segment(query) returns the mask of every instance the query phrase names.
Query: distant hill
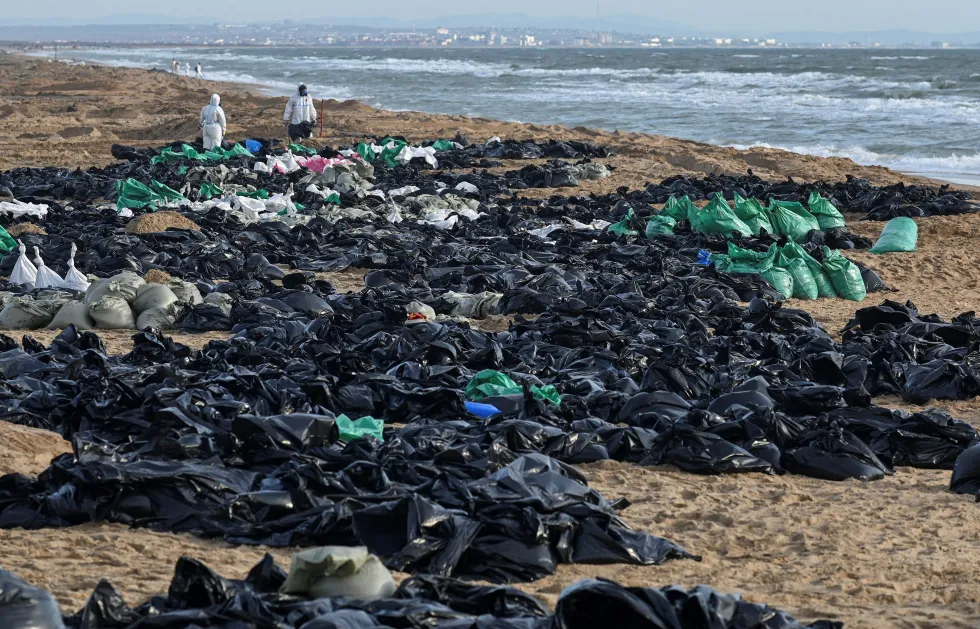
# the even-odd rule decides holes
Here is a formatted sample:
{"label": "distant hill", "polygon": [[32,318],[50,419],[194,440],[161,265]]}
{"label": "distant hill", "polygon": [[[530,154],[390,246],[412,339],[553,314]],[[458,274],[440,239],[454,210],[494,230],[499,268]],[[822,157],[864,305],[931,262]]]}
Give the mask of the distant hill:
{"label": "distant hill", "polygon": [[123,14],[111,16],[92,18],[61,18],[57,17],[45,18],[10,18],[0,17],[0,26],[6,27],[25,26],[50,27],[108,26],[127,25],[189,25],[212,24],[227,21],[213,17],[187,16],[173,16],[161,14]]}

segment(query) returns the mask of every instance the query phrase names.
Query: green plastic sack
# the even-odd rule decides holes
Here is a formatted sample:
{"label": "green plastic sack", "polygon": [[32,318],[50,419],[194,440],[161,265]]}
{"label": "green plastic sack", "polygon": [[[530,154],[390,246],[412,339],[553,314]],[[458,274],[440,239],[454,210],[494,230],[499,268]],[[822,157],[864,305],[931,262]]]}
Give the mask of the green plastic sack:
{"label": "green plastic sack", "polygon": [[455,148],[455,143],[452,141],[444,139],[439,139],[432,144],[432,148],[437,152],[442,151],[451,150]]}
{"label": "green plastic sack", "polygon": [[[522,394],[524,389],[516,383],[507,375],[499,371],[486,369],[481,371],[474,376],[467,385],[464,392],[467,399],[477,401],[491,397]],[[560,396],[553,385],[537,386],[533,384],[530,388],[532,394],[535,399],[548,401],[560,407]]]}
{"label": "green plastic sack", "polygon": [[854,301],[860,302],[867,296],[866,287],[859,268],[839,251],[834,251],[825,246],[823,266],[829,277],[836,291],[840,297]]}
{"label": "green plastic sack", "polygon": [[226,158],[223,151],[220,148],[220,147],[216,147],[202,153],[200,153],[200,159],[203,161],[220,161]]}
{"label": "green plastic sack", "polygon": [[835,298],[839,297],[822,264],[810,255],[797,243],[789,241],[780,251],[777,261],[777,265],[785,268],[792,260],[797,259],[803,260],[806,265],[817,288],[819,298]]}
{"label": "green plastic sack", "polygon": [[0,227],[0,251],[7,253],[18,247],[16,240],[2,227]]}
{"label": "green plastic sack", "polygon": [[739,247],[733,243],[728,242],[728,255],[720,254],[713,254],[708,258],[720,271],[728,273],[761,274],[773,267],[778,253],[778,247],[774,244],[765,252],[757,252]]}
{"label": "green plastic sack", "polygon": [[380,142],[380,147],[386,147],[389,143],[394,144],[389,148],[384,148],[380,153],[376,153],[370,144],[364,143],[360,143],[356,148],[357,153],[368,162],[373,163],[379,159],[383,160],[388,167],[393,167],[397,164],[395,157],[407,146],[407,142],[390,138],[386,138]]}
{"label": "green plastic sack", "polygon": [[669,216],[658,215],[650,218],[645,229],[645,234],[648,239],[652,239],[655,235],[672,235],[675,228],[677,221],[673,218]]}
{"label": "green plastic sack", "polygon": [[117,180],[115,186],[117,197],[117,209],[120,210],[128,208],[135,209],[140,209],[149,207],[155,208],[165,203],[164,199],[157,193],[141,182],[135,179],[129,178],[125,180]]}
{"label": "green plastic sack", "polygon": [[754,198],[746,199],[735,193],[734,196],[734,213],[740,219],[752,230],[752,235],[759,235],[763,229],[769,234],[773,234],[773,227],[768,214],[761,202]]}
{"label": "green plastic sack", "polygon": [[345,442],[349,442],[368,435],[372,436],[383,442],[383,435],[384,421],[367,416],[352,420],[343,414],[336,418],[336,424],[339,434],[339,439]]}
{"label": "green plastic sack", "polygon": [[215,197],[221,196],[225,193],[217,184],[205,183],[200,186],[200,196],[204,199],[211,199]]}
{"label": "green plastic sack", "polygon": [[233,157],[237,157],[241,156],[248,157],[254,157],[253,154],[240,144],[235,144],[231,149],[225,150],[219,146],[213,148],[203,153],[199,154],[199,159],[211,161],[223,161]]}
{"label": "green plastic sack", "polygon": [[672,195],[667,202],[659,215],[672,218],[678,222],[687,220],[698,211],[698,210],[687,195],[684,196],[679,199]]}
{"label": "green plastic sack", "polygon": [[689,217],[693,231],[708,234],[721,234],[729,238],[737,232],[745,236],[752,236],[751,228],[738,218],[723,196],[716,194],[714,198],[702,209]]}
{"label": "green plastic sack", "polygon": [[263,189],[258,189],[252,192],[237,192],[237,196],[245,197],[255,199],[269,199],[270,196],[267,190]]}
{"label": "green plastic sack", "polygon": [[178,152],[169,147],[163,150],[160,155],[151,158],[151,164],[169,163],[183,159],[189,159],[200,160],[205,159],[191,145],[183,144]]}
{"label": "green plastic sack", "polygon": [[805,209],[800,203],[780,201],[771,198],[768,209],[775,234],[788,237],[792,241],[799,242],[804,241],[808,233],[813,230],[820,230],[820,226],[816,218]]}
{"label": "green plastic sack", "polygon": [[300,144],[289,144],[288,149],[295,155],[315,155],[318,153],[315,149],[304,146]]}
{"label": "green plastic sack", "polygon": [[802,300],[816,300],[819,296],[819,291],[816,282],[805,261],[799,258],[788,260],[785,265],[778,266],[785,270],[792,276],[793,282],[793,297]]}
{"label": "green plastic sack", "polygon": [[399,140],[395,140],[392,138],[385,138],[381,143],[382,148],[390,144],[394,144],[389,148],[384,148],[381,153],[380,157],[388,167],[393,167],[397,165],[396,158],[406,146],[408,146],[406,142]]}
{"label": "green plastic sack", "polygon": [[150,188],[166,202],[174,202],[186,200],[179,192],[156,180],[151,180]]}
{"label": "green plastic sack", "polygon": [[829,200],[823,197],[818,192],[813,191],[809,196],[807,205],[811,214],[817,219],[820,229],[824,231],[845,226],[845,220],[843,216]]}
{"label": "green plastic sack", "polygon": [[794,283],[793,276],[786,270],[775,266],[759,274],[768,282],[780,293],[787,299],[793,296],[794,290]]}
{"label": "green plastic sack", "polygon": [[125,180],[117,180],[115,186],[117,197],[117,210],[128,208],[134,209],[151,208],[155,209],[169,202],[186,200],[181,194],[158,181],[152,179],[150,187],[135,179],[129,178]]}
{"label": "green plastic sack", "polygon": [[611,232],[618,235],[636,236],[640,235],[638,231],[632,228],[632,225],[635,218],[634,212],[632,208],[630,208],[625,217],[620,221],[612,224],[607,227],[607,231]]}
{"label": "green plastic sack", "polygon": [[255,155],[244,146],[240,143],[236,143],[231,149],[225,152],[226,157],[236,157],[240,156],[247,157],[255,157]]}
{"label": "green plastic sack", "polygon": [[358,144],[355,150],[364,160],[370,163],[375,161],[377,157],[377,153],[375,153],[370,143],[362,143]]}
{"label": "green plastic sack", "polygon": [[890,220],[885,226],[878,240],[869,251],[874,254],[880,254],[894,252],[912,252],[916,250],[918,228],[914,220],[907,217],[900,217]]}

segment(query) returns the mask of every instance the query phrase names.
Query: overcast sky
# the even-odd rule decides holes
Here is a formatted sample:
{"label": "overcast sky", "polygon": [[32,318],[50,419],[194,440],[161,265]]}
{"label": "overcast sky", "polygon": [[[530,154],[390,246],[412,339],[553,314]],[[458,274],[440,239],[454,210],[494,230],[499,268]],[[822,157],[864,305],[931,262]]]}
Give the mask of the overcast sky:
{"label": "overcast sky", "polygon": [[[699,30],[750,31],[799,31],[820,30],[837,31],[903,29],[940,32],[980,31],[980,0],[601,0],[602,15],[635,14],[683,23]],[[266,0],[227,0],[223,2],[204,2],[193,0],[38,0],[22,2],[4,2],[3,16],[11,18],[47,18],[54,17],[96,19],[101,17],[132,13],[214,17],[227,22],[313,17],[385,16],[403,19],[440,17],[450,15],[500,13],[525,13],[538,16],[595,16],[596,0],[494,0],[490,3],[467,0],[376,0],[350,3],[315,0],[291,0],[287,2],[270,2]]]}

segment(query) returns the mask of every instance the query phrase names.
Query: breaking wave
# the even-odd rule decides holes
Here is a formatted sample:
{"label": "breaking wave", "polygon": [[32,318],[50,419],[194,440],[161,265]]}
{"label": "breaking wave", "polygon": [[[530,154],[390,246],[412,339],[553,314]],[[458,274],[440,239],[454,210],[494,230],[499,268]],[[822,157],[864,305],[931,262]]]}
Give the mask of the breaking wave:
{"label": "breaking wave", "polygon": [[[972,152],[980,141],[980,51],[955,51],[936,56],[860,51],[822,51],[791,56],[783,51],[733,51],[678,49],[667,51],[632,50],[572,51],[556,49],[458,49],[452,50],[368,49],[176,48],[108,49],[72,51],[79,58],[111,65],[167,69],[172,58],[204,64],[206,78],[263,85],[270,94],[289,94],[298,82],[306,82],[317,97],[354,99],[393,110],[415,110],[451,114],[471,114],[498,119],[624,129],[739,145],[757,141],[815,155],[842,155],[864,164],[881,164],[907,171],[980,173],[980,157]],[[861,147],[888,147],[877,152]]]}
{"label": "breaking wave", "polygon": [[822,157],[843,157],[848,158],[861,165],[872,166],[884,166],[901,172],[931,174],[968,175],[980,175],[980,152],[969,154],[951,154],[947,156],[915,156],[896,154],[879,153],[860,146],[835,146],[813,145],[785,146],[775,145],[764,142],[745,144],[728,144],[728,146],[741,150],[753,148],[769,148]]}

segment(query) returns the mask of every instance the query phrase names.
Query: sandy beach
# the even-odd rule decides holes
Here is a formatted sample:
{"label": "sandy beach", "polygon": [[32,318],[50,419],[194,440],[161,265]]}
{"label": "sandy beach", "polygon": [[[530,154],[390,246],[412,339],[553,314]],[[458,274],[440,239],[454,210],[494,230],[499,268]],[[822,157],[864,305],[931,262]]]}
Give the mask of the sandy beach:
{"label": "sandy beach", "polygon": [[[638,586],[706,584],[781,608],[801,619],[831,618],[856,628],[964,628],[980,626],[980,567],[974,559],[980,538],[980,509],[970,497],[948,493],[949,472],[901,468],[883,481],[833,483],[797,476],[738,475],[706,478],[667,468],[641,468],[610,462],[582,466],[592,485],[610,499],[625,497],[633,504],[622,515],[635,528],[672,539],[705,558],[701,562],[677,561],[658,567],[562,565],[555,576],[519,586],[553,605],[562,588],[580,578],[599,576]],[[283,98],[263,96],[259,87],[213,83],[159,72],[61,63],[0,54],[0,170],[28,166],[88,167],[109,164],[112,143],[153,146],[195,137],[198,111],[215,91],[229,116],[229,139],[280,135]],[[610,179],[585,182],[575,193],[609,193],[624,185],[634,189],[672,175],[741,174],[750,169],[762,178],[839,181],[852,174],[878,183],[936,183],[877,167],[864,167],[842,158],[820,158],[771,149],[736,150],[660,136],[511,123],[465,117],[382,111],[352,101],[325,103],[323,137],[314,137],[313,146],[337,146],[385,135],[403,135],[415,141],[463,134],[476,143],[491,138],[586,140],[611,147],[617,154],[604,162],[617,168]],[[166,590],[177,555],[195,556],[226,576],[240,578],[267,551],[287,565],[290,549],[231,547],[223,543],[102,524],[69,529],[1,530],[2,567],[52,592],[67,611],[77,610],[101,577],[110,578],[131,605]],[[947,317],[979,308],[980,215],[919,219],[919,249],[914,253],[883,256],[851,251],[847,255],[875,269],[897,293],[871,295],[862,306],[877,305],[884,298],[913,301],[921,311]],[[56,435],[0,422],[0,472],[40,473],[51,458],[71,449]],[[859,306],[845,300],[789,301],[787,305],[808,310],[832,334],[843,328]],[[980,400],[934,405],[980,428]],[[850,230],[874,239],[884,224],[848,218]],[[125,353],[130,346],[126,332],[106,338],[112,353]],[[198,348],[215,336],[180,335],[180,341]],[[910,409],[897,399],[877,399],[882,406]],[[550,190],[526,190],[524,196],[549,196]],[[44,343],[53,336],[31,333]]]}

